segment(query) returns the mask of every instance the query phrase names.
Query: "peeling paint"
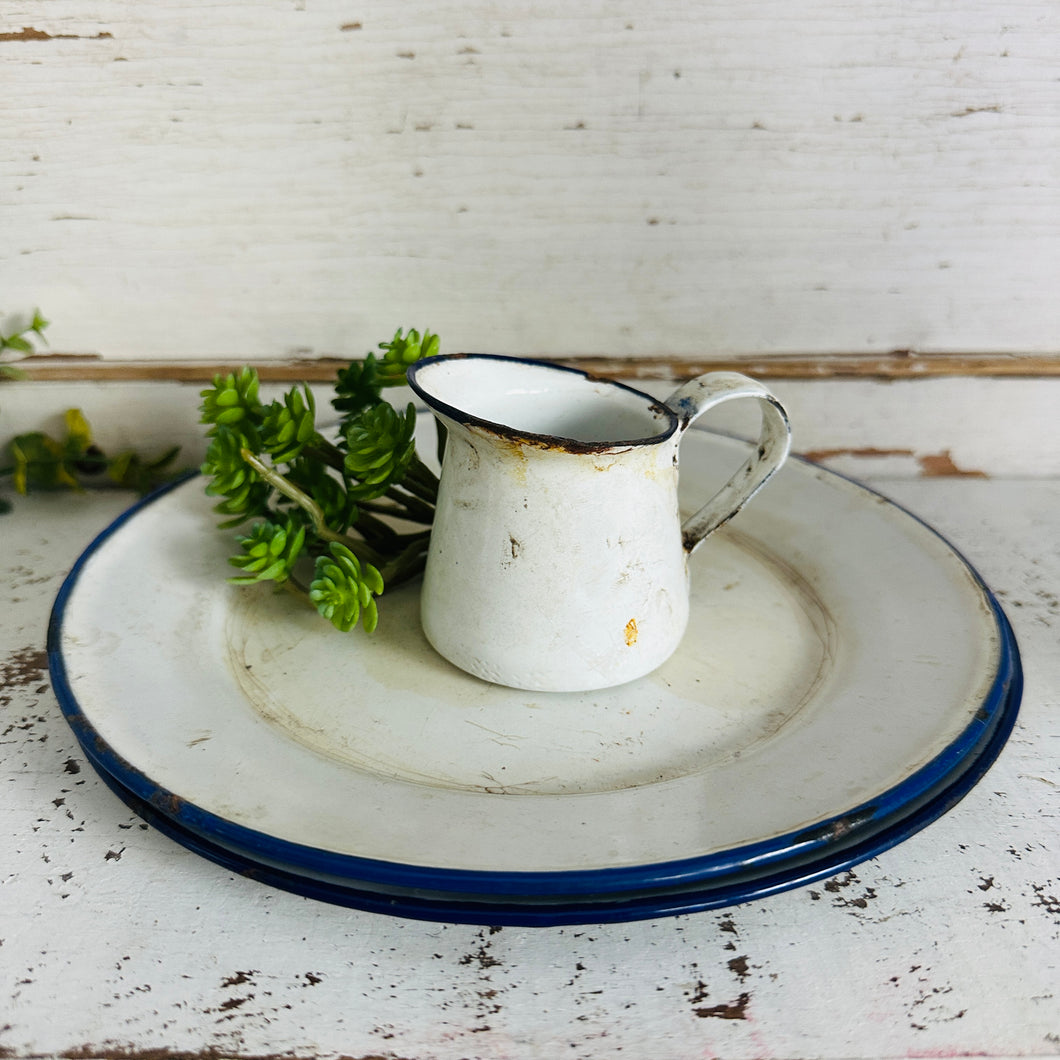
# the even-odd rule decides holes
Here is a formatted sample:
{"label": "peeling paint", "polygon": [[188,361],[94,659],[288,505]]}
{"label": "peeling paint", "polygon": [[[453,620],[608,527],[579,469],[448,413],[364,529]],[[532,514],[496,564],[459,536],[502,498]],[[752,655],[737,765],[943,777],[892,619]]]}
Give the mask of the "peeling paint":
{"label": "peeling paint", "polygon": [[221,984],[222,988],[229,988],[233,986],[242,985],[252,982],[252,978],[260,973],[256,970],[243,971],[241,970],[224,979]]}
{"label": "peeling paint", "polygon": [[34,646],[29,646],[11,653],[0,667],[0,690],[23,688],[39,684],[46,679],[48,668],[47,652]]}
{"label": "peeling paint", "polygon": [[745,992],[740,994],[736,1000],[732,1002],[694,1008],[693,1013],[700,1018],[715,1018],[727,1020],[744,1020],[748,1019],[747,1010],[751,999],[749,993]]}
{"label": "peeling paint", "polygon": [[68,34],[51,34],[45,31],[32,27],[23,27],[21,31],[0,32],[0,42],[25,41],[47,41],[60,39],[65,40],[106,40],[113,39],[113,33],[102,31],[92,35]]}
{"label": "peeling paint", "polygon": [[937,454],[922,455],[917,458],[923,477],[931,477],[952,476],[982,478],[988,477],[984,471],[960,469],[953,461],[951,451],[947,449]]}
{"label": "peeling paint", "polygon": [[910,457],[914,455],[913,450],[904,448],[848,447],[811,450],[802,454],[804,458],[814,462],[820,462],[838,457],[873,458],[896,457]]}
{"label": "peeling paint", "polygon": [[872,459],[887,458],[911,458],[915,460],[923,477],[962,477],[987,478],[988,474],[979,470],[963,469],[957,466],[953,459],[951,449],[945,449],[937,453],[919,454],[909,448],[851,447],[838,447],[822,449],[810,450],[800,454],[806,459],[818,463],[840,458]]}

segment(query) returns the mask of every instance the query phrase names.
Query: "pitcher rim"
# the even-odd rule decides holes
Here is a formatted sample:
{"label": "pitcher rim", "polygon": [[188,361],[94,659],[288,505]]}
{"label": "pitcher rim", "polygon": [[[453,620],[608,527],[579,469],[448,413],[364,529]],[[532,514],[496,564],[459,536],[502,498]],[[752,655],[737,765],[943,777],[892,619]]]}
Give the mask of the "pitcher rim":
{"label": "pitcher rim", "polygon": [[[606,452],[618,448],[658,445],[673,437],[679,426],[679,418],[676,412],[663,402],[632,386],[582,369],[549,361],[508,355],[467,352],[435,355],[415,362],[406,371],[407,384],[433,410],[461,425],[483,428],[504,438],[577,454]],[[529,367],[577,375],[589,382],[622,390],[644,400],[649,410],[666,418],[668,426],[655,434],[634,438],[620,438],[589,442],[560,435],[521,431],[512,426],[464,411],[428,393],[416,378],[418,372],[435,364],[464,360],[498,361],[523,365]]]}

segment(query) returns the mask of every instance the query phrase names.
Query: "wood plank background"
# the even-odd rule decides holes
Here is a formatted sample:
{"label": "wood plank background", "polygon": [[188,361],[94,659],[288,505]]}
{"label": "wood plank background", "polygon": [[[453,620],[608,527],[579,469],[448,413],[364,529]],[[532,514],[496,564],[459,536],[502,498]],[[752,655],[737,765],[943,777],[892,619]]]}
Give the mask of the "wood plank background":
{"label": "wood plank background", "polygon": [[53,350],[120,360],[232,362],[359,356],[399,325],[439,330],[448,348],[580,358],[690,360],[825,354],[861,358],[901,353],[1053,356],[1060,350],[1060,85],[1056,67],[1060,6],[1048,0],[963,1],[789,0],[658,0],[649,5],[616,0],[246,0],[190,5],[170,0],[10,0],[0,12],[0,313],[44,309]]}

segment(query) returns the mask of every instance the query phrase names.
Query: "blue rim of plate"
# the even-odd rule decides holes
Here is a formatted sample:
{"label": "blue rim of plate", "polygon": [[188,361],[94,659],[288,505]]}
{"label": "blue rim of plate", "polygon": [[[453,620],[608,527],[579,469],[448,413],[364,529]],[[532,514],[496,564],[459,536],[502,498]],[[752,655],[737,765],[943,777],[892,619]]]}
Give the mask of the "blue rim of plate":
{"label": "blue rim of plate", "polygon": [[808,864],[774,867],[765,873],[726,881],[712,887],[681,888],[641,894],[620,894],[538,906],[509,899],[498,903],[483,901],[483,896],[390,894],[306,878],[276,866],[260,864],[193,833],[149,803],[145,803],[103,770],[100,777],[127,806],[165,835],[208,860],[247,878],[300,896],[366,912],[444,923],[535,928],[628,922],[717,910],[800,888],[843,872],[901,843],[952,809],[981,780],[1004,746],[1015,723],[1023,676],[1017,671],[1011,690],[1013,708],[1004,711],[981,753],[963,774],[915,811],[875,834],[843,849],[833,849]]}
{"label": "blue rim of plate", "polygon": [[[749,898],[734,881],[811,871],[814,865],[838,864],[860,848],[872,848],[862,859],[881,852],[917,830],[950,807],[947,795],[995,758],[1015,722],[1022,691],[1022,675],[1018,646],[999,604],[970,563],[932,527],[885,497],[886,504],[923,526],[942,541],[973,578],[993,609],[998,637],[998,662],[993,682],[973,718],[958,737],[928,763],[875,798],[811,826],[778,837],[706,855],[660,863],[581,870],[500,872],[446,868],[393,862],[316,849],[235,824],[162,787],[109,746],[84,713],[68,678],[62,652],[62,627],[67,603],[89,558],[144,508],[197,477],[193,472],[171,482],[124,512],[96,537],[78,559],[57,594],[48,626],[47,649],[52,683],[62,711],[93,767],[132,800],[153,810],[152,816],[166,821],[175,838],[205,855],[211,847],[231,858],[249,862],[259,876],[266,871],[324,892],[350,890],[408,902],[418,893],[437,905],[447,899],[512,900],[520,910],[529,899],[578,904],[590,896],[595,905],[604,895],[629,896],[734,886],[741,902]],[[882,496],[844,476],[825,471],[856,489]]]}

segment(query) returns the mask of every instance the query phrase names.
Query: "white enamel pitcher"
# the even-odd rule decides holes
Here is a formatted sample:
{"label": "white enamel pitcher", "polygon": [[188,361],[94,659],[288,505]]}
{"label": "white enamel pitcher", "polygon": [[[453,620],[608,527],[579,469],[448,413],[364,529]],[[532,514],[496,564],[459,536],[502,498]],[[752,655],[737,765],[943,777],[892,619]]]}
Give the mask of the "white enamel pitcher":
{"label": "white enamel pitcher", "polygon": [[[787,458],[791,433],[784,407],[762,384],[735,372],[707,373],[683,385],[663,403],[630,387],[558,365],[501,356],[460,354],[423,359],[408,370],[408,382],[448,431],[436,512],[422,589],[421,616],[426,638],[449,662],[486,681],[522,689],[572,692],[618,685],[652,672],[674,652],[684,633],[689,615],[688,557],[708,535],[735,515]],[[682,523],[678,506],[678,443],[694,419],[719,403],[742,398],[756,399],[762,410],[761,437],[745,464],[700,510]]]}

